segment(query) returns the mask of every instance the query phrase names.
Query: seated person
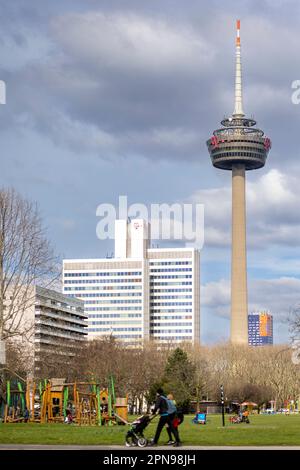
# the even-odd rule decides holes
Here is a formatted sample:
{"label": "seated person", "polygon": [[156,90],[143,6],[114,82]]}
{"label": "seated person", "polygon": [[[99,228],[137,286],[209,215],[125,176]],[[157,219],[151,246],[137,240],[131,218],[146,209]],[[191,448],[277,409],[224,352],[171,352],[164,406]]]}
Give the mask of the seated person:
{"label": "seated person", "polygon": [[204,424],[206,421],[206,415],[205,413],[197,412],[193,420],[194,423],[197,424]]}
{"label": "seated person", "polygon": [[101,405],[101,412],[105,414],[106,413],[108,413],[108,405],[107,401],[105,397],[103,397],[102,400],[100,407]]}
{"label": "seated person", "polygon": [[30,415],[29,417],[29,409],[28,411],[27,406],[24,411],[23,418],[24,418],[24,422],[25,422],[27,423],[29,419]]}
{"label": "seated person", "polygon": [[71,412],[68,408],[66,411],[66,415],[65,422],[67,424],[71,424],[73,421],[73,417]]}

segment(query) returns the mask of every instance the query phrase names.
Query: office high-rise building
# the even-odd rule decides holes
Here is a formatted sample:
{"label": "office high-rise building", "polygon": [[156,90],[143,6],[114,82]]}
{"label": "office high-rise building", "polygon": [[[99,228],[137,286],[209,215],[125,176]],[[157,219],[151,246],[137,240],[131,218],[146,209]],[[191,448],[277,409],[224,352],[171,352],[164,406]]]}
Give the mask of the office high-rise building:
{"label": "office high-rise building", "polygon": [[248,344],[252,346],[273,345],[273,317],[270,313],[266,312],[255,312],[248,315]]}
{"label": "office high-rise building", "polygon": [[149,248],[149,226],[143,219],[135,219],[129,223],[124,220],[117,220],[115,224],[115,257],[108,259],[69,259],[63,261],[63,293],[84,300],[85,311],[88,316],[88,335],[90,339],[98,336],[111,335],[128,344],[135,344],[152,338],[160,342],[171,342],[191,341],[196,342],[200,341],[199,252],[194,248]]}

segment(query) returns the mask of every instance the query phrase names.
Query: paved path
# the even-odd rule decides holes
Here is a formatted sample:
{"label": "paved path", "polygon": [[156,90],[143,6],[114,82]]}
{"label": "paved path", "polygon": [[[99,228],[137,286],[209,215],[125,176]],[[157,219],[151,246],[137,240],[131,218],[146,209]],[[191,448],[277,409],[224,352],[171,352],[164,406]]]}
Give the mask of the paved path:
{"label": "paved path", "polygon": [[162,446],[141,448],[137,447],[132,448],[124,446],[112,445],[108,446],[100,445],[45,445],[32,444],[28,445],[22,444],[0,444],[0,451],[5,450],[102,450],[100,451],[107,450],[109,451],[120,450],[124,451],[129,450],[154,451],[167,450],[171,451],[192,450],[202,451],[209,450],[207,451],[216,450],[296,450],[300,451],[300,446],[183,446],[178,448],[170,446]]}

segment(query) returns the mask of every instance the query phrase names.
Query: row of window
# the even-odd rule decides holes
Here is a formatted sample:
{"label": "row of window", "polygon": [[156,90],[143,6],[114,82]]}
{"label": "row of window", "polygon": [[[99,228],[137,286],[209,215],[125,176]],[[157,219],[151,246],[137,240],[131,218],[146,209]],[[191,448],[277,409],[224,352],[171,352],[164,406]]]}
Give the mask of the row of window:
{"label": "row of window", "polygon": [[152,324],[151,322],[151,327],[178,327],[191,326],[191,322],[178,322],[174,323],[170,322],[166,323],[157,323],[153,322]]}
{"label": "row of window", "polygon": [[191,302],[162,302],[164,303],[151,302],[150,305],[151,307],[155,307],[162,306],[162,307],[167,306],[189,306],[193,303]]}
{"label": "row of window", "polygon": [[[46,305],[44,304],[49,305],[50,308],[60,307],[66,309],[74,311],[81,311],[81,308],[76,306],[77,307],[68,304],[64,302],[60,302],[52,299],[48,299],[43,297],[38,297],[35,301],[35,305],[41,305],[39,304]],[[12,300],[12,297],[10,297],[10,300]]]}
{"label": "row of window", "polygon": [[251,133],[252,138],[248,138],[251,137],[248,135],[246,136],[242,139],[237,139],[234,135],[230,135],[230,137],[229,138],[225,138],[222,136],[218,135],[218,142],[222,143],[231,142],[237,143],[235,142],[246,143],[262,145],[263,144],[262,140],[257,140],[259,139],[258,135],[257,137],[252,134]]}
{"label": "row of window", "polygon": [[86,307],[85,311],[129,311],[127,310],[136,311],[140,311],[141,309],[141,307],[140,306],[136,307],[131,307],[127,306],[129,307]]}
{"label": "row of window", "polygon": [[[98,331],[107,332],[111,332],[115,333],[116,332],[133,331],[142,331],[142,328],[138,327],[127,327],[111,328],[103,327],[105,328],[99,327]],[[89,329],[89,331],[92,331],[92,329]]]}
{"label": "row of window", "polygon": [[[110,314],[89,314],[89,319],[96,318],[112,318],[110,319],[119,318],[142,318],[143,315],[138,313],[130,314],[132,313],[124,314],[118,314],[114,313]],[[152,315],[151,314],[150,319],[151,322],[159,320],[192,320],[192,315]]]}
{"label": "row of window", "polygon": [[151,315],[150,318],[151,321],[158,320],[174,320],[172,319],[179,320],[183,320],[192,319],[192,315],[160,315],[162,316],[154,315],[156,316]]}
{"label": "row of window", "polygon": [[[127,335],[118,334],[117,337],[119,339],[130,339],[128,338],[137,339],[141,339],[143,335],[139,334],[125,334]],[[89,332],[100,333],[110,333],[110,329],[96,328],[91,328],[90,327]]]}
{"label": "row of window", "polygon": [[[78,292],[86,290],[99,290],[99,286],[87,286],[89,287],[81,286],[73,286],[71,287],[64,287],[64,291],[74,291]],[[136,286],[126,285],[128,286],[119,286],[115,287],[109,286],[105,286],[101,287],[101,289],[106,290],[111,290],[118,289],[116,290],[125,289],[142,289],[142,285]]]}
{"label": "row of window", "polygon": [[260,340],[261,341],[250,341],[249,344],[251,346],[268,345],[272,345],[273,343],[273,341],[264,342]]}
{"label": "row of window", "polygon": [[73,339],[76,337],[82,337],[82,335],[85,331],[85,328],[80,329],[82,330],[76,331],[72,331],[61,328],[47,326],[43,324],[44,325],[36,325],[37,330],[35,334],[35,338],[41,335],[45,335],[49,336],[49,332],[51,337],[55,336],[62,337],[62,336],[67,337]]}
{"label": "row of window", "polygon": [[124,304],[132,303],[136,304],[138,303],[142,303],[142,299],[129,299],[125,300],[89,300],[85,301],[85,304],[115,304],[126,303]]}
{"label": "row of window", "polygon": [[[164,330],[150,330],[150,333],[153,334],[153,333],[160,334],[165,333],[163,334],[170,333],[183,333],[183,331],[181,329],[173,330],[168,330],[162,329]],[[190,333],[192,333],[192,329],[185,329],[184,332],[185,334]]]}
{"label": "row of window", "polygon": [[75,273],[64,273],[64,277],[81,277],[110,276],[115,276],[134,275],[142,275],[142,271],[133,272],[135,271],[116,271],[118,272],[110,271],[106,271],[102,272],[89,272],[85,273],[81,272]]}
{"label": "row of window", "polygon": [[[40,316],[42,316],[46,318],[51,318],[57,320],[61,323],[62,320],[68,322],[68,324],[79,321],[83,321],[85,318],[84,316],[80,316],[75,314],[75,312],[70,312],[66,313],[65,311],[55,310],[50,309],[43,307],[36,307],[35,310],[35,316],[36,318]],[[84,312],[84,309],[82,309],[82,312]]]}
{"label": "row of window", "polygon": [[[160,313],[178,313],[178,310],[174,309],[154,310],[152,308],[152,315],[156,317],[155,314]],[[188,313],[192,313],[192,309],[180,309],[180,312]]]}
{"label": "row of window", "polygon": [[180,278],[191,279],[192,277],[192,275],[159,275],[161,276],[154,275],[150,275],[150,280],[157,279],[182,279]]}
{"label": "row of window", "polygon": [[[234,153],[242,151],[248,151],[253,149],[248,146],[240,146],[238,147],[234,147]],[[263,154],[265,153],[265,150],[260,148],[254,147],[253,147],[256,153],[257,152]],[[222,147],[223,150],[226,150],[224,149],[226,148]],[[252,146],[252,141],[251,144]]]}
{"label": "row of window", "polygon": [[[113,326],[119,324],[117,323],[113,323],[110,321],[104,321],[100,320],[98,321],[93,321],[89,322],[89,325],[111,325],[111,328],[114,329],[115,329],[115,326]],[[133,320],[129,321],[122,321],[122,324],[129,324],[127,325],[134,324],[140,323],[135,321],[136,320]],[[137,329],[141,330],[141,327],[137,328]]]}
{"label": "row of window", "polygon": [[65,285],[74,284],[88,284],[115,283],[120,283],[137,282],[141,282],[141,278],[126,278],[124,279],[107,279],[103,280],[98,279],[84,280],[65,280],[64,283]]}
{"label": "row of window", "polygon": [[[42,325],[46,324],[51,326],[57,329],[57,328],[61,328],[66,327],[67,329],[74,328],[78,330],[82,331],[84,327],[83,325],[79,325],[75,323],[70,319],[67,321],[65,321],[60,318],[55,318],[47,316],[49,315],[38,314],[40,315],[35,315],[35,323],[36,325],[40,324]],[[84,322],[83,318],[79,319],[83,322]]]}
{"label": "row of window", "polygon": [[[260,156],[257,149],[255,152],[230,152],[222,153],[215,155],[214,154],[214,159],[224,158],[229,157],[238,157],[236,158],[242,157],[261,158],[261,154]],[[262,153],[264,153],[263,151]]]}
{"label": "row of window", "polygon": [[173,293],[186,292],[192,292],[192,288],[185,288],[181,289],[180,288],[172,289],[174,288],[168,289],[159,289],[155,288],[157,289],[150,289],[150,293],[168,293],[175,292]]}
{"label": "row of window", "polygon": [[127,314],[89,314],[89,319],[92,318],[141,318],[142,316],[142,314],[135,313],[133,314],[129,313]]}
{"label": "row of window", "polygon": [[150,269],[150,273],[159,272],[191,272],[192,270],[192,268],[175,268],[167,269],[169,268],[153,269],[154,268]]}
{"label": "row of window", "polygon": [[107,297],[111,298],[112,296],[115,297],[122,297],[126,296],[135,297],[141,297],[143,293],[139,292],[130,292],[122,293],[124,292],[118,293],[120,292],[115,293],[111,292],[107,293],[102,293],[102,292],[100,293],[96,293],[88,294],[88,293],[84,295],[84,298],[90,298]]}
{"label": "row of window", "polygon": [[154,300],[169,299],[177,300],[186,299],[192,299],[192,295],[182,295],[178,296],[170,295],[159,295],[157,296],[151,296],[151,300],[156,301]]}
{"label": "row of window", "polygon": [[155,339],[159,341],[164,341],[168,342],[173,341],[180,341],[191,340],[190,335],[185,335],[175,336],[171,335],[173,336],[166,336],[168,337],[160,336],[155,336]]}
{"label": "row of window", "polygon": [[193,263],[190,261],[150,261],[150,266],[160,266],[179,265],[190,265]]}
{"label": "row of window", "polygon": [[[177,285],[192,285],[192,282],[190,281],[183,281],[179,282],[171,281],[169,282],[161,282],[158,284],[157,284],[153,282],[150,283],[150,286],[153,287],[157,286],[158,287],[162,286]],[[155,291],[157,291],[156,289]]]}

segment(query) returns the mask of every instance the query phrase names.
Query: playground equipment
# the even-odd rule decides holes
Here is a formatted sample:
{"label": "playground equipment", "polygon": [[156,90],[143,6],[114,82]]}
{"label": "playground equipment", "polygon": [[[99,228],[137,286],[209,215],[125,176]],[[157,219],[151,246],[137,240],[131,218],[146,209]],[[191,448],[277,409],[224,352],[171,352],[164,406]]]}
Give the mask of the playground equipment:
{"label": "playground equipment", "polygon": [[6,403],[4,406],[4,422],[17,422],[24,421],[24,416],[26,408],[26,395],[25,384],[20,381],[21,380],[8,380],[6,383]]}
{"label": "playground equipment", "polygon": [[15,380],[6,382],[6,403],[2,414],[4,423],[29,421],[32,422],[45,423],[58,422],[75,423],[79,425],[109,425],[109,426],[127,421],[127,406],[128,402],[127,397],[123,398],[119,398],[115,396],[114,380],[110,376],[108,388],[101,388],[99,383],[95,381],[66,383],[65,379],[61,378],[54,378],[36,383],[32,380],[25,381]]}

